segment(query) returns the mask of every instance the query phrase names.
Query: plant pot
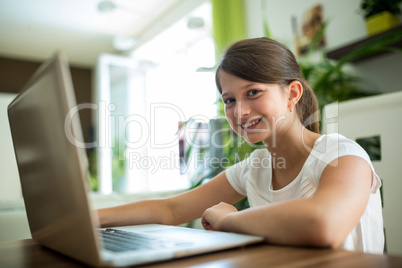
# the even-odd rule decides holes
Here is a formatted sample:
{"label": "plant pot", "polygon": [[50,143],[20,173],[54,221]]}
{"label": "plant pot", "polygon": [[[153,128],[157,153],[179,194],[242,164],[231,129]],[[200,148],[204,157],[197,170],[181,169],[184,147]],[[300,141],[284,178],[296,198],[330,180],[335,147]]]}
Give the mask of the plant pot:
{"label": "plant pot", "polygon": [[379,13],[369,17],[366,20],[366,26],[368,35],[371,36],[385,31],[393,28],[399,25],[400,23],[399,18],[395,15],[389,12],[385,11],[380,13]]}

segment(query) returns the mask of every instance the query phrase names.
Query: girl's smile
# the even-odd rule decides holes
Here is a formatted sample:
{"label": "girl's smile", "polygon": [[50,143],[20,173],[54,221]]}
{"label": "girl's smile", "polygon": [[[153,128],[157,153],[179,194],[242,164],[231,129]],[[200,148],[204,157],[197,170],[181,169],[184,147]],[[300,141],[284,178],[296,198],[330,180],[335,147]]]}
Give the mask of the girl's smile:
{"label": "girl's smile", "polygon": [[245,121],[240,124],[239,124],[243,130],[251,130],[256,128],[258,124],[262,121],[263,117],[260,117],[260,118],[248,120]]}

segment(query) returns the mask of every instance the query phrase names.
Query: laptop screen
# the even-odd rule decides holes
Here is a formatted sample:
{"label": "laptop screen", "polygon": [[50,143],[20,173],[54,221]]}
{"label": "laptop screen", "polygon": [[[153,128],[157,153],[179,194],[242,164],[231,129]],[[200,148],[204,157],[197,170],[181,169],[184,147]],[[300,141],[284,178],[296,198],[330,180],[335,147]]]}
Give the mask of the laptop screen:
{"label": "laptop screen", "polygon": [[85,151],[71,143],[67,137],[67,132],[72,133],[78,140],[82,140],[82,134],[78,115],[71,118],[69,111],[76,105],[68,63],[60,52],[50,60],[42,64],[19,94],[8,107],[8,113],[23,195],[32,238],[41,244],[78,259],[95,261],[99,259],[97,241],[95,235],[95,225],[91,216],[89,203],[86,194],[86,185],[88,177]]}

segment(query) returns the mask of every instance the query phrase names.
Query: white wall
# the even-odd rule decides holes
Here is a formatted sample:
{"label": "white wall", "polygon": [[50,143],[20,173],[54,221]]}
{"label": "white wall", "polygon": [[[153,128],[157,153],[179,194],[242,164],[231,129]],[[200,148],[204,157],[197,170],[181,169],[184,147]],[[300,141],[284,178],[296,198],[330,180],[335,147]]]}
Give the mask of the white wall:
{"label": "white wall", "polygon": [[3,199],[13,198],[21,196],[21,191],[18,171],[15,158],[13,145],[11,135],[7,113],[7,107],[9,103],[13,100],[16,94],[0,93],[0,139],[1,143],[0,156],[0,197]]}
{"label": "white wall", "polygon": [[[330,20],[326,33],[326,46],[328,50],[341,46],[345,44],[366,37],[364,20],[361,15],[357,14],[359,6],[360,0],[323,0],[319,1],[315,0],[284,0],[280,1],[270,0],[262,0],[267,2],[267,9],[266,16],[270,30],[274,38],[284,43],[294,51],[294,43],[291,20],[291,16],[296,16],[300,29],[300,25],[303,12],[316,4],[321,3],[323,7],[324,18]],[[245,2],[248,16],[248,31],[250,37],[257,37],[263,35],[261,17],[261,0],[249,0]]]}
{"label": "white wall", "polygon": [[[295,51],[294,42],[294,36],[292,30],[291,17],[296,16],[300,25],[302,13],[316,4],[321,3],[323,7],[324,19],[330,21],[325,33],[326,41],[326,50],[329,51],[354,42],[367,37],[365,22],[362,15],[358,13],[361,0],[302,0],[284,0],[280,1],[270,0],[246,0],[247,24],[247,28],[249,37],[258,37],[264,35],[263,29],[261,1],[267,1],[267,7],[266,16],[269,28],[273,37],[279,41],[285,44],[293,51]],[[402,64],[402,53],[397,54],[387,55],[357,63],[352,66],[357,75],[364,79],[368,91],[391,92],[402,90],[402,86],[399,82],[398,76],[400,76]]]}

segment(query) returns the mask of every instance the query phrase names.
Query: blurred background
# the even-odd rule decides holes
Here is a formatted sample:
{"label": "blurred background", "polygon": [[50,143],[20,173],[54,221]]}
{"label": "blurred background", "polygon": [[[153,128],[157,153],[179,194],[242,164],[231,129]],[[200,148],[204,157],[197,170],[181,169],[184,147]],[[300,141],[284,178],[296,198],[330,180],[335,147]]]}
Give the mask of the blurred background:
{"label": "blurred background", "polygon": [[[240,39],[267,36],[284,43],[295,53],[307,79],[317,94],[321,109],[331,103],[397,93],[402,90],[399,80],[402,66],[400,12],[401,2],[395,1],[396,9],[385,9],[387,1],[382,0],[374,7],[366,8],[364,0],[303,0],[184,0],[86,0],[82,1],[40,0],[34,1],[12,0],[0,0],[0,137],[1,141],[0,160],[0,217],[12,230],[0,236],[0,240],[20,239],[29,236],[6,111],[8,105],[43,61],[51,57],[55,51],[62,51],[68,56],[77,103],[96,103],[98,108],[79,110],[85,142],[95,141],[105,146],[87,149],[91,174],[92,198],[96,207],[108,206],[155,196],[167,196],[199,185],[227,166],[211,168],[207,160],[225,155],[240,157],[229,159],[229,165],[241,160],[256,147],[245,144],[231,133],[224,120],[214,81],[214,71],[223,49],[232,42]],[[385,144],[378,133],[365,140],[378,161],[384,158]],[[386,11],[394,17],[372,22],[373,15]],[[222,135],[211,145],[211,133],[222,128]],[[393,119],[387,118],[388,125],[396,125]],[[105,128],[98,122],[109,122]]]}

